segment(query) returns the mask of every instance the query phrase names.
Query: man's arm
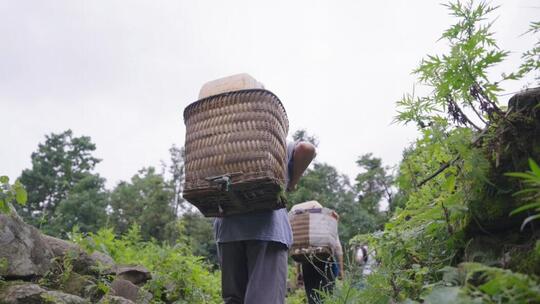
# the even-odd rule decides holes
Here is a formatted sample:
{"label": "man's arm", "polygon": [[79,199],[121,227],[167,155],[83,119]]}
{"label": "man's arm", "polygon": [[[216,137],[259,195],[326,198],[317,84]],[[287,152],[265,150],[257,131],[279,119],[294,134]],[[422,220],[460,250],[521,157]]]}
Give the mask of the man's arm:
{"label": "man's arm", "polygon": [[289,191],[294,190],[302,175],[316,155],[316,150],[314,145],[308,142],[299,142],[294,146],[293,157],[293,165],[291,178],[287,187]]}
{"label": "man's arm", "polygon": [[345,275],[344,270],[345,272],[343,258],[343,254],[339,255],[338,256],[338,262],[340,271],[339,272],[339,277],[342,281],[344,279]]}
{"label": "man's arm", "polygon": [[336,245],[334,251],[335,251],[334,254],[337,255],[339,271],[339,279],[341,279],[343,280],[345,275],[344,271],[345,271],[344,267],[343,254],[343,250],[338,234]]}

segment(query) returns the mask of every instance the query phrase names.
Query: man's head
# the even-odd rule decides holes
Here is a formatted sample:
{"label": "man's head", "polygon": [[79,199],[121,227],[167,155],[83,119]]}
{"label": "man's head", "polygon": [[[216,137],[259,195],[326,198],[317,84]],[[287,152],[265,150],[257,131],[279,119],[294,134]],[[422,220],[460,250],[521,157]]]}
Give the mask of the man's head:
{"label": "man's head", "polygon": [[367,245],[363,244],[365,245],[359,245],[355,247],[355,261],[360,265],[364,265],[368,260],[368,250]]}

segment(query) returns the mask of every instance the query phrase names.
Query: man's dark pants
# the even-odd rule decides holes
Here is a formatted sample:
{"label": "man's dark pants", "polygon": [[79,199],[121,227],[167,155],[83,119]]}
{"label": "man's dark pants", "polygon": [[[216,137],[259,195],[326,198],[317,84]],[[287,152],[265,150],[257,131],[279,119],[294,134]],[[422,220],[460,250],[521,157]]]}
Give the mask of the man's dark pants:
{"label": "man's dark pants", "polygon": [[309,262],[302,263],[302,272],[304,284],[305,289],[309,304],[313,304],[320,303],[320,297],[318,291],[327,292],[331,293],[333,290],[335,282],[335,278],[331,268],[333,262],[329,261],[313,260]]}
{"label": "man's dark pants", "polygon": [[218,244],[218,252],[220,260],[222,275],[222,294],[225,304],[234,304],[238,303],[253,304],[277,304],[284,303],[286,294],[287,264],[288,252],[287,248],[284,244],[270,241],[249,240],[245,241],[226,242]]}

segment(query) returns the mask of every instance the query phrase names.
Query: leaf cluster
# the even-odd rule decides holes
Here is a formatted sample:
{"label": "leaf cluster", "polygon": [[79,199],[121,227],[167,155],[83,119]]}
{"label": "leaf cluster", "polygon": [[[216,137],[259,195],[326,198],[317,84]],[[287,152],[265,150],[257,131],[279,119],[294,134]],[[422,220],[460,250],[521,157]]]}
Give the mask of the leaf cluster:
{"label": "leaf cluster", "polygon": [[[491,68],[508,58],[509,52],[501,49],[497,46],[492,29],[493,24],[496,19],[490,21],[489,16],[499,7],[491,6],[486,2],[470,0],[465,2],[454,1],[444,5],[457,21],[444,32],[439,40],[445,41],[448,46],[448,51],[441,55],[428,55],[413,72],[417,76],[420,84],[429,88],[430,93],[425,96],[416,96],[413,88],[413,93],[404,95],[401,100],[397,102],[398,112],[395,121],[405,123],[415,122],[419,128],[424,128],[431,124],[433,120],[443,117],[443,113],[447,114],[450,121],[457,126],[464,126],[480,130],[491,121],[502,118],[504,113],[498,105],[498,94],[502,91],[501,86],[502,81],[523,79],[528,73],[540,70],[540,38],[532,49],[525,52],[522,56],[523,61],[518,71],[511,73],[503,73],[501,79],[497,81],[492,81],[489,76]],[[527,33],[537,34],[540,30],[540,22],[532,22],[530,29]]]}
{"label": "leaf cluster", "polygon": [[528,212],[533,213],[524,220],[521,226],[522,231],[526,225],[537,219],[540,219],[540,168],[536,162],[532,159],[529,159],[529,165],[531,170],[527,172],[516,172],[506,173],[507,176],[519,178],[525,186],[525,188],[513,194],[522,198],[527,203],[511,212],[510,215],[513,215],[524,212]]}
{"label": "leaf cluster", "polygon": [[439,283],[429,288],[429,292],[423,297],[424,303],[455,303],[459,304],[472,303],[536,303],[540,301],[540,286],[537,278],[532,277],[498,268],[489,267],[479,263],[463,263],[456,267],[446,267],[440,271],[443,273],[443,280]]}
{"label": "leaf cluster", "polygon": [[27,198],[27,193],[24,187],[20,181],[16,180],[14,184],[10,184],[8,176],[0,176],[0,213],[6,213],[11,211],[10,205],[13,201],[21,205],[26,204]]}
{"label": "leaf cluster", "polygon": [[83,235],[75,230],[71,235],[71,239],[90,251],[97,250],[110,255],[118,264],[141,264],[151,270],[154,277],[143,286],[154,295],[151,303],[221,303],[219,276],[219,272],[212,272],[210,266],[203,259],[192,254],[188,243],[180,242],[173,246],[165,244],[160,244],[154,240],[148,241],[143,240],[139,226],[133,225],[123,236],[117,237],[112,229],[102,229],[97,232]]}

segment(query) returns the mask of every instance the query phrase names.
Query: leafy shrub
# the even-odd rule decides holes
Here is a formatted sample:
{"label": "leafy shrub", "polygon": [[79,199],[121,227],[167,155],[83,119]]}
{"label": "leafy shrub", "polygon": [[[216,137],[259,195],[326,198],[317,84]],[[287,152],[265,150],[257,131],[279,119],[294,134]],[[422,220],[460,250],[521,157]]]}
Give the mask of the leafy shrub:
{"label": "leafy shrub", "polygon": [[186,242],[180,242],[173,246],[158,243],[154,240],[150,241],[142,241],[139,226],[133,225],[126,234],[120,237],[116,237],[112,229],[101,229],[95,234],[89,233],[86,237],[76,231],[71,234],[71,239],[90,251],[97,250],[110,255],[118,264],[138,264],[147,267],[152,273],[152,278],[144,287],[154,295],[154,303],[172,302],[179,303],[220,303],[220,272],[211,272],[210,267],[201,257],[194,256]]}
{"label": "leafy shrub", "polygon": [[443,271],[444,275],[443,280],[440,284],[435,285],[423,298],[426,303],[435,303],[439,304],[450,303],[513,303],[517,304],[524,303],[540,303],[540,285],[537,278],[497,268],[487,266],[477,263],[461,263],[458,268],[450,267],[446,267]]}

